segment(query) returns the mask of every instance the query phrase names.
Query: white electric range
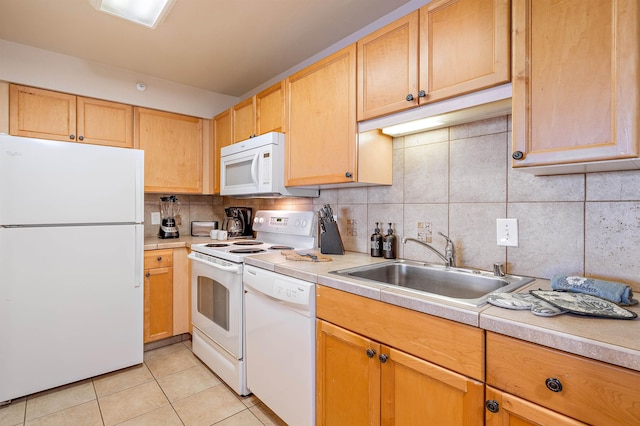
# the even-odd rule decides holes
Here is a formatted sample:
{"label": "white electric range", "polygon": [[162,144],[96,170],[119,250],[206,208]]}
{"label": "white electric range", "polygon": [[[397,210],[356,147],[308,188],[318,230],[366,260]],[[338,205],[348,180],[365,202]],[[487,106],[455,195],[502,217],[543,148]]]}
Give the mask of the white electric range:
{"label": "white electric range", "polygon": [[308,250],[316,247],[316,214],[312,211],[261,210],[256,212],[253,222],[253,229],[256,233],[256,240],[213,241],[209,243],[192,245],[189,257],[192,262],[192,294],[193,352],[197,356],[236,392],[240,395],[246,395],[250,393],[246,383],[246,367],[245,360],[243,284],[242,279],[245,256],[256,254],[287,250]]}

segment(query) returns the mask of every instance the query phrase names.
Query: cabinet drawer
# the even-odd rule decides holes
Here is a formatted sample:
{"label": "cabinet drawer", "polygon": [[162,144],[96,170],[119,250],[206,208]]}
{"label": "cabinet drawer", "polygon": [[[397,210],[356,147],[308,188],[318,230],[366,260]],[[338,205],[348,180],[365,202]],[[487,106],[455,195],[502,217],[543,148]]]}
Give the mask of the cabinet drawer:
{"label": "cabinet drawer", "polygon": [[577,419],[595,425],[630,424],[640,424],[640,373],[515,339],[487,331],[486,353],[487,371],[487,384]]}
{"label": "cabinet drawer", "polygon": [[322,286],[316,286],[317,302],[317,317],[413,355],[480,381],[484,381],[484,330],[393,305]]}
{"label": "cabinet drawer", "polygon": [[158,268],[169,267],[173,266],[173,249],[164,249],[162,250],[152,250],[144,252],[144,269],[149,269]]}

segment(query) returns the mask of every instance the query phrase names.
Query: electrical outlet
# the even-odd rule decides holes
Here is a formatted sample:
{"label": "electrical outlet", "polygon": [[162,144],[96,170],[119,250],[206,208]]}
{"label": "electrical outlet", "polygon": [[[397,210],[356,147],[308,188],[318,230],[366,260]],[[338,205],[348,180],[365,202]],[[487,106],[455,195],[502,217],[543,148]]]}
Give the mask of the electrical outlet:
{"label": "electrical outlet", "polygon": [[156,225],[160,224],[161,220],[160,212],[152,212],[151,215],[151,223],[152,225]]}
{"label": "electrical outlet", "polygon": [[497,245],[502,246],[518,246],[518,226],[517,219],[497,219]]}

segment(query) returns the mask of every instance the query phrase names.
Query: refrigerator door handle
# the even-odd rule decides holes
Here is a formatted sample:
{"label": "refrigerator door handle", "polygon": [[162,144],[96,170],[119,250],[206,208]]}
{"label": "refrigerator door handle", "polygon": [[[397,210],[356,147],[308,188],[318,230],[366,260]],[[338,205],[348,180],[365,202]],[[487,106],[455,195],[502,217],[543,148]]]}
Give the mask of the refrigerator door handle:
{"label": "refrigerator door handle", "polygon": [[[134,275],[134,288],[138,288],[142,286],[144,270],[143,272],[144,265],[143,262],[143,250],[138,249],[135,256]],[[143,225],[135,225],[135,231],[136,247],[143,247],[144,243],[144,229]]]}
{"label": "refrigerator door handle", "polygon": [[136,188],[139,189],[136,193],[135,208],[135,223],[144,223],[144,158],[136,160],[135,174],[135,178]]}

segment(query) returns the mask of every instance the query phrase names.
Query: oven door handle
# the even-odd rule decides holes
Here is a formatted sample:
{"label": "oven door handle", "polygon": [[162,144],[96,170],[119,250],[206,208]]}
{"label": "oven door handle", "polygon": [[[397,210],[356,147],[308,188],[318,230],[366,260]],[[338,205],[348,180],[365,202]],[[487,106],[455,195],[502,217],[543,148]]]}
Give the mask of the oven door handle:
{"label": "oven door handle", "polygon": [[237,273],[241,273],[241,265],[237,265],[225,266],[218,264],[209,262],[205,260],[199,258],[192,254],[191,253],[188,257],[188,258],[194,261],[196,261],[211,267],[214,267],[221,270],[231,272]]}

